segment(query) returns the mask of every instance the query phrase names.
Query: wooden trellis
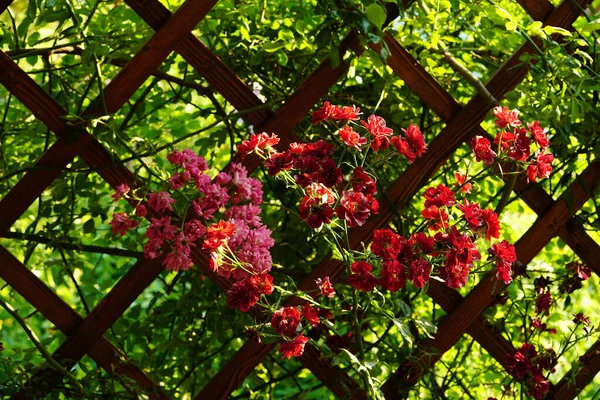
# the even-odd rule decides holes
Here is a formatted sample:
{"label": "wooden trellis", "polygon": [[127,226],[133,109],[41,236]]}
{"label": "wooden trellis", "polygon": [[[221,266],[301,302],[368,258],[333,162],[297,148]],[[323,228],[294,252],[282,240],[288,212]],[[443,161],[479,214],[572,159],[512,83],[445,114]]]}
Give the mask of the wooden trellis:
{"label": "wooden trellis", "polygon": [[[104,90],[105,107],[97,100],[81,115],[87,119],[117,112],[173,51],[177,52],[238,110],[255,109],[244,117],[260,131],[273,132],[281,137],[280,148],[296,140],[293,129],[309,111],[347,71],[349,64],[343,60],[335,69],[326,58],[276,113],[262,106],[263,102],[217,57],[190,32],[211,9],[218,0],[187,0],[173,15],[157,0],[126,0],[127,4],[156,31],[140,52],[127,63]],[[87,353],[108,372],[134,380],[152,399],[169,399],[163,390],[146,374],[105,338],[104,334],[163,270],[160,260],[140,260],[119,281],[105,298],[84,319],[4,248],[0,246],[0,276],[68,337],[53,356],[70,367]],[[132,172],[118,163],[83,125],[69,126],[63,118],[67,112],[41,88],[4,53],[0,51],[0,82],[58,137],[36,164],[37,168],[30,170],[0,202],[0,235],[6,236],[9,229],[75,157],[79,156],[113,187],[125,183],[134,188],[142,185]],[[474,135],[489,136],[479,125],[493,106],[478,94],[463,107],[390,35],[386,34],[385,41],[391,53],[387,62],[394,71],[446,125],[430,145],[427,153],[408,168],[388,189],[388,202],[382,202],[379,217],[371,219],[359,230],[350,231],[351,248],[359,248],[361,242],[368,242],[374,231],[390,223],[394,210],[403,209],[410,199],[457,149]],[[489,274],[465,298],[436,281],[431,281],[427,294],[448,313],[440,324],[435,338],[420,344],[409,366],[393,374],[383,386],[386,397],[391,399],[411,385],[467,332],[504,367],[506,354],[514,350],[510,342],[491,330],[482,314],[503,286]],[[600,181],[600,162],[594,162],[571,183],[568,206],[564,195],[555,200],[540,187],[518,180],[514,190],[539,217],[516,245],[517,256],[524,265],[530,262],[554,237],[559,236],[595,273],[600,274],[600,246],[587,234],[573,216],[591,196],[592,190]],[[227,398],[276,345],[248,341],[196,395],[196,399]],[[320,355],[316,348],[307,346],[300,361],[338,397],[365,398],[365,394],[351,377]],[[555,8],[548,0],[519,0],[532,18],[548,25],[568,29],[591,0],[565,0]],[[572,399],[600,370],[600,342],[596,342],[551,393],[556,399]],[[528,74],[528,68],[518,60],[522,54],[535,52],[531,43],[525,43],[503,64],[485,86],[497,100],[514,88]],[[316,267],[300,286],[300,290],[313,290],[315,279],[327,276],[334,282],[345,272],[343,263],[327,259]],[[197,247],[192,249],[193,262],[223,290],[228,290],[233,282],[210,272],[205,254]],[[341,55],[349,48],[359,56],[363,51],[355,34],[350,34],[341,45]],[[37,372],[46,376],[44,381],[56,383],[62,378],[50,370]],[[250,172],[260,164],[258,157],[250,157],[243,162]],[[11,4],[12,0],[0,0],[0,14]],[[251,314],[259,319],[263,317],[259,310],[251,309]]]}

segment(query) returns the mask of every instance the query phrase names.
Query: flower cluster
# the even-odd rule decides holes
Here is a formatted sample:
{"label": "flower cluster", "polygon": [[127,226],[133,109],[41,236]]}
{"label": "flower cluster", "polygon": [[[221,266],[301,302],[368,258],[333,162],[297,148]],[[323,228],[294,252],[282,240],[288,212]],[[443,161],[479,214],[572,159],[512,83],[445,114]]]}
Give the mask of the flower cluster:
{"label": "flower cluster", "polygon": [[[498,106],[494,108],[493,112],[496,117],[495,125],[500,129],[495,139],[493,149],[491,143],[488,139],[481,136],[475,136],[470,143],[477,161],[483,161],[486,166],[490,166],[497,160],[501,161],[510,160],[520,166],[527,171],[528,181],[535,182],[539,179],[548,178],[552,171],[552,163],[555,157],[548,151],[550,144],[545,131],[540,125],[538,121],[527,123],[527,128],[522,127],[522,123],[518,117],[518,110],[509,111],[507,107]],[[535,151],[532,152],[532,147],[535,143]]]}
{"label": "flower cluster", "polygon": [[544,371],[554,372],[554,368],[557,363],[557,356],[553,349],[546,349],[539,353],[531,343],[524,343],[521,347],[513,353],[507,355],[506,359],[507,369],[518,381],[523,382],[528,390],[528,394],[532,396],[536,399],[542,399],[550,389],[550,383],[543,375]]}
{"label": "flower cluster", "polygon": [[[500,227],[497,214],[492,209],[482,209],[478,203],[469,201],[465,198],[461,204],[455,199],[458,194],[441,184],[436,187],[430,187],[424,192],[425,202],[421,215],[426,219],[425,232],[419,231],[407,238],[396,233],[389,229],[375,230],[371,247],[372,265],[362,262],[351,267],[350,283],[359,290],[371,291],[377,282],[386,290],[396,291],[402,288],[408,278],[417,288],[422,288],[429,282],[432,271],[432,265],[440,265],[439,276],[447,286],[453,289],[461,288],[466,284],[469,273],[481,256],[476,243],[478,239],[498,239],[500,235]],[[511,266],[517,259],[514,247],[505,240],[492,244],[489,250],[491,260],[495,261],[497,278],[507,284],[512,281]],[[381,267],[381,277],[377,278],[372,274],[373,264]],[[457,213],[454,224],[450,225],[450,216]]]}
{"label": "flower cluster", "polygon": [[[271,268],[270,248],[274,243],[270,236],[271,232],[261,222],[262,183],[248,176],[246,169],[241,164],[233,164],[228,172],[220,172],[214,180],[207,174],[208,166],[205,159],[189,149],[181,151],[175,150],[166,157],[175,170],[168,180],[170,186],[164,190],[147,193],[147,203],[126,185],[120,185],[113,196],[116,201],[124,197],[136,205],[134,215],[128,215],[124,212],[116,213],[111,222],[113,233],[123,233],[140,225],[135,218],[149,217],[151,222],[145,233],[148,240],[144,247],[145,257],[151,259],[163,257],[163,265],[170,271],[187,270],[191,265],[191,249],[203,238],[202,250],[210,253],[210,269],[220,275],[240,280],[253,278],[254,293],[269,293],[267,282],[272,278],[266,274]],[[183,221],[173,222],[173,208],[182,202],[181,211],[192,210]],[[237,299],[231,299],[231,304],[244,303]],[[248,309],[246,303],[240,307]]]}

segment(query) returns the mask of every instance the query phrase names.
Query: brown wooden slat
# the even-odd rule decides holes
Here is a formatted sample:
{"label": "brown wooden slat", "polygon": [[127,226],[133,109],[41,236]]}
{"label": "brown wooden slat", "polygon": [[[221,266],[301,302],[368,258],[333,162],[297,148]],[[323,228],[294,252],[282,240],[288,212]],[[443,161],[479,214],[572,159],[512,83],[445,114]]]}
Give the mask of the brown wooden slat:
{"label": "brown wooden slat", "polygon": [[561,380],[549,394],[546,398],[557,400],[573,400],[583,388],[589,384],[600,371],[600,341],[597,341],[579,360],[579,365],[575,365]]}
{"label": "brown wooden slat", "polygon": [[[141,259],[131,268],[127,272],[112,289],[90,313],[71,335],[63,342],[52,356],[69,368],[79,361],[104,335],[104,334],[135,300],[154,280],[158,274],[163,271],[162,258],[153,260]],[[39,383],[38,391],[43,386],[47,391],[52,383],[60,380],[61,376],[57,371],[45,368],[38,371],[30,381]]]}
{"label": "brown wooden slat", "polygon": [[[43,315],[49,320],[61,331],[68,336],[72,335],[83,322],[82,318],[67,304],[61,299],[26,267],[4,248],[0,246],[0,274],[5,281]],[[126,360],[126,356],[109,342],[106,338],[102,338],[87,352],[99,365],[110,374],[114,372],[132,379],[146,391],[152,399],[169,399],[158,385],[138,367]]]}
{"label": "brown wooden slat", "polygon": [[0,15],[12,4],[13,0],[0,0]]}
{"label": "brown wooden slat", "polygon": [[[263,102],[217,57],[198,39],[191,32],[179,42],[175,49],[184,59],[238,110],[243,110],[262,106]],[[126,0],[127,4],[147,23],[156,31],[168,20],[171,15],[170,11],[157,0]],[[260,126],[266,123],[273,114],[269,109],[261,109],[250,113],[245,116],[254,126]]]}
{"label": "brown wooden slat", "polygon": [[547,0],[517,0],[518,2],[525,10],[534,20],[542,21],[550,15],[554,9],[554,6]]}
{"label": "brown wooden slat", "polygon": [[[523,264],[528,264],[546,245],[579,208],[590,198],[591,191],[600,181],[600,162],[594,162],[582,173],[559,198],[534,224],[519,240],[515,245],[518,258]],[[506,285],[496,279],[494,273],[488,273],[468,295],[462,303],[451,314],[447,315],[439,326],[435,339],[429,340],[426,344],[427,350],[421,352],[419,365],[430,366],[451,348],[472,323],[476,320],[487,307],[490,297],[500,292]],[[413,373],[407,381],[401,375],[395,374],[384,384],[383,389],[386,396],[395,396],[407,383],[414,385],[419,377],[420,373]],[[572,192],[573,200],[570,209],[566,200],[570,197]]]}

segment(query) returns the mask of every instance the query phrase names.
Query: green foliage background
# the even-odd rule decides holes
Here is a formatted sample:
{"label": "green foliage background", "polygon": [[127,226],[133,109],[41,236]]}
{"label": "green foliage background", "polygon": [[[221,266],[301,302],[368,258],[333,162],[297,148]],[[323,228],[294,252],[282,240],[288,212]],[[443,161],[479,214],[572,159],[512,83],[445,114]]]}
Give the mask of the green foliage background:
{"label": "green foliage background", "polygon": [[[438,51],[442,45],[484,83],[523,42],[534,36],[544,40],[544,50],[521,61],[536,62],[527,77],[501,104],[519,109],[525,121],[537,119],[548,128],[557,160],[554,177],[541,184],[556,199],[577,174],[600,155],[598,94],[600,87],[597,47],[600,27],[600,1],[596,0],[575,24],[578,32],[561,32],[563,43],[553,42],[547,35],[556,32],[532,21],[515,1],[420,0],[403,9],[387,30],[463,105],[477,92],[449,66]],[[363,44],[381,41],[385,9],[378,3],[367,0],[300,0],[293,2],[274,0],[221,0],[193,32],[275,111],[326,57],[339,64],[338,44],[353,29],[361,34]],[[110,233],[110,217],[121,208],[112,202],[110,187],[78,158],[12,227],[13,238],[0,238],[0,244],[16,256],[82,316],[89,313],[142,254],[144,225],[134,234],[119,239]],[[0,18],[0,48],[74,116],[81,113],[154,33],[122,0],[16,0]],[[244,327],[254,321],[226,307],[224,293],[195,269],[179,274],[162,273],[105,335],[175,398],[189,399],[215,374],[245,341]],[[173,148],[190,147],[207,158],[215,173],[231,159],[233,145],[254,129],[243,120],[243,110],[236,110],[175,52],[160,67],[160,75],[149,78],[126,106],[114,114],[93,121],[90,130],[120,161],[154,186],[166,180],[166,153]],[[351,64],[348,73],[330,90],[327,99],[336,105],[357,104],[366,115],[377,112],[397,131],[411,123],[420,125],[429,143],[445,125],[385,64],[386,47],[380,55],[369,49],[359,58],[349,51],[343,57]],[[264,221],[273,231],[277,245],[273,251],[275,278],[282,281],[284,272],[299,281],[329,253],[330,245],[322,235],[313,235],[295,214],[299,198],[260,169],[255,175],[265,182]],[[500,365],[466,334],[410,395],[416,398],[476,398],[499,397],[510,382]],[[54,135],[6,90],[0,86],[0,198],[6,194],[54,141]],[[333,395],[295,360],[283,361],[273,353],[248,377],[232,398],[327,398]],[[6,348],[0,355],[0,391],[7,394],[19,387],[44,362],[22,330],[6,312],[0,311],[0,339]],[[374,325],[365,338],[370,343],[371,375],[383,382],[415,347],[392,325]],[[584,311],[596,325],[600,319],[597,297],[598,279],[595,275],[567,303],[559,302],[550,321],[559,333],[541,338],[549,346],[568,336],[572,314]],[[523,342],[520,313],[534,296],[531,279],[512,284],[508,306],[489,309],[485,314],[516,347]],[[0,293],[22,315],[50,352],[58,347],[65,337],[6,284]],[[85,355],[72,372],[90,392],[115,398],[127,396],[119,382]],[[400,300],[410,306],[414,317],[434,324],[445,314],[423,293],[408,289],[384,297],[393,311]],[[514,198],[500,217],[506,238],[514,242],[535,222],[535,215],[522,201]],[[561,274],[565,264],[577,257],[557,238],[529,266],[537,274]],[[478,166],[465,164],[470,149],[463,145],[430,182],[452,184],[454,170],[477,172]],[[393,224],[402,234],[410,234],[420,222],[421,197],[416,195],[407,208],[398,212]],[[503,192],[500,178],[490,176],[475,187],[479,201],[494,206]],[[591,336],[566,352],[551,380],[556,383],[596,338]],[[598,242],[598,192],[576,216]],[[382,193],[408,165],[396,159],[377,166]],[[295,130],[304,139],[324,138],[334,140],[332,133],[312,126],[308,115]],[[84,251],[85,245],[127,249],[127,257]],[[66,383],[50,395],[54,398],[76,397]],[[581,398],[599,397],[599,378],[582,393]],[[460,294],[466,294],[478,281],[474,276]],[[487,118],[482,127],[493,133],[493,118]],[[339,357],[339,362],[353,375],[352,365]],[[181,2],[163,2],[173,12]],[[82,245],[80,250],[69,250],[67,244]],[[39,237],[52,240],[46,245],[39,243]],[[412,333],[424,338],[423,329]]]}

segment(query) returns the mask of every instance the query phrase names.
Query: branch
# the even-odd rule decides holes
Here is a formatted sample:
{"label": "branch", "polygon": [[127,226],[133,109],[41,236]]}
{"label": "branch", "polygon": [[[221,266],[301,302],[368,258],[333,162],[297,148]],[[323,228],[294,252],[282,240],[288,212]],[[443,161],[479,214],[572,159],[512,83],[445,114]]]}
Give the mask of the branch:
{"label": "branch", "polygon": [[45,347],[40,343],[35,334],[29,327],[24,319],[18,314],[17,310],[14,309],[1,298],[0,299],[0,305],[19,323],[42,356],[50,365],[53,368],[65,377],[75,387],[76,387],[81,394],[85,395],[86,391],[76,378],[59,363],[55,360]]}

